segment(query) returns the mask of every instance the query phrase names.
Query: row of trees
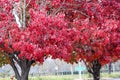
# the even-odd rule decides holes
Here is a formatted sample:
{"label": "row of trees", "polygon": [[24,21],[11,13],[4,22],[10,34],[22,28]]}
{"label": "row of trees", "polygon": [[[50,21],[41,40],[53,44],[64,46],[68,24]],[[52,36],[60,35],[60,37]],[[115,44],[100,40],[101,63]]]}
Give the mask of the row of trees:
{"label": "row of trees", "polygon": [[[0,0],[0,51],[0,55],[1,59],[0,60],[2,64],[7,64],[9,63],[12,67],[15,73],[15,76],[17,80],[28,80],[28,76],[29,72],[31,66],[37,62],[38,62],[42,64],[47,57],[51,57],[54,59],[58,58],[70,63],[72,63],[82,61],[86,64],[88,71],[89,72],[93,75],[94,79],[95,80],[99,80],[100,78],[100,70],[102,66],[108,63],[116,61],[120,58],[120,5],[120,1],[118,0]],[[21,69],[21,71],[19,71],[16,67],[16,63],[18,64]]]}

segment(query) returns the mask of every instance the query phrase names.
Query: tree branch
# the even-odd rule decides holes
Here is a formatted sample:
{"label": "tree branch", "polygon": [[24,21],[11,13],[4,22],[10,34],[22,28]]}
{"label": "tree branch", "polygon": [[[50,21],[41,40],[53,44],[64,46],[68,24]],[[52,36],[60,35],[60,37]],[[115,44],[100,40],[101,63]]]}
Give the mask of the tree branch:
{"label": "tree branch", "polygon": [[65,0],[64,0],[58,9],[53,13],[54,15],[58,13],[63,6],[63,5],[65,2]]}
{"label": "tree branch", "polygon": [[16,22],[17,23],[19,28],[23,27],[22,26],[20,20],[16,11],[15,7],[14,5],[13,11],[14,12],[12,12],[15,18]]}
{"label": "tree branch", "polygon": [[13,57],[13,59],[17,62],[19,66],[21,66],[21,62],[18,58],[17,60],[17,56],[16,58],[14,54]]}
{"label": "tree branch", "polygon": [[26,8],[27,8],[31,1],[32,0],[28,0],[30,1],[26,4]]}
{"label": "tree branch", "polygon": [[23,27],[26,28],[26,0],[24,0],[23,4],[24,2],[23,11]]}
{"label": "tree branch", "polygon": [[83,60],[83,61],[85,64],[89,73],[93,74],[93,71],[91,66],[86,63],[87,62]]}
{"label": "tree branch", "polygon": [[15,66],[15,62],[14,62],[12,57],[9,57],[10,59],[11,64],[10,64],[12,67],[15,73],[15,77],[18,78],[19,78],[18,80],[20,80],[20,74],[19,73],[17,67]]}

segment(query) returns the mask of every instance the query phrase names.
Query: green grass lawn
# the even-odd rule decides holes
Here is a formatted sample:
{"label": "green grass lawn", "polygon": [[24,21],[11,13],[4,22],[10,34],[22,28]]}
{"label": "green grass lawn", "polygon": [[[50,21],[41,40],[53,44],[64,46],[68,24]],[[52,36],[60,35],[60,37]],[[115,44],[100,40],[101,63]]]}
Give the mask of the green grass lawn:
{"label": "green grass lawn", "polygon": [[120,72],[115,72],[117,73],[110,73],[112,74],[105,73],[101,74],[101,77],[110,78],[120,78]]}
{"label": "green grass lawn", "polygon": [[[70,75],[66,75],[62,76],[39,76],[33,77],[29,77],[29,80],[73,80],[79,78],[79,76],[77,75],[72,75],[74,76]],[[6,77],[8,78],[0,78],[0,80],[10,80],[10,77]],[[14,78],[14,80],[15,80],[15,79]]]}
{"label": "green grass lawn", "polygon": [[73,80],[79,78],[79,76],[77,75],[67,75],[61,76],[63,75],[59,76],[44,76],[36,77],[32,77],[28,80]]}
{"label": "green grass lawn", "polygon": [[[52,75],[50,76],[39,76],[33,77],[29,77],[29,80],[74,80],[79,78],[79,75],[62,75],[54,76],[56,75]],[[114,73],[110,74],[106,73],[101,73],[101,78],[120,78],[120,73]],[[84,74],[81,76],[85,79],[86,78],[92,78],[92,76],[88,74]],[[0,80],[10,80],[10,77],[5,77],[7,78],[0,78]],[[14,78],[14,80],[15,80],[15,79]]]}

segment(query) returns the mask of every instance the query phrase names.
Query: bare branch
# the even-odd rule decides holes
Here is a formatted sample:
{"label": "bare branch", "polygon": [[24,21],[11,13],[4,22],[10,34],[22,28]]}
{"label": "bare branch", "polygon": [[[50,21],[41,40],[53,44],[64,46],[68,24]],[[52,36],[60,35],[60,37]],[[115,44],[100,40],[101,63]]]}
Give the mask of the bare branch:
{"label": "bare branch", "polygon": [[15,8],[13,10],[13,14],[15,18],[16,22],[17,23],[19,28],[23,27],[22,26],[19,18]]}
{"label": "bare branch", "polygon": [[31,1],[32,0],[28,0],[30,1],[26,4],[26,8],[27,8]]}
{"label": "bare branch", "polygon": [[18,63],[19,67],[21,64],[20,60],[16,57],[18,56],[13,55],[13,59]]}
{"label": "bare branch", "polygon": [[53,13],[54,15],[58,13],[63,6],[63,5],[65,2],[65,0],[64,0],[58,9]]}
{"label": "bare branch", "polygon": [[23,11],[23,27],[26,28],[26,0],[24,0],[23,4],[24,2]]}

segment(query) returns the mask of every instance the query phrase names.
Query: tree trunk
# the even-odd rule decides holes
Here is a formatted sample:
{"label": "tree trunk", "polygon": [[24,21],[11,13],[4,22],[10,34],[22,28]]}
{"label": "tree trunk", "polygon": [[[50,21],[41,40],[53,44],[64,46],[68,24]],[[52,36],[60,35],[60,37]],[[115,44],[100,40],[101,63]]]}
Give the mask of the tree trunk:
{"label": "tree trunk", "polygon": [[91,75],[93,75],[93,79],[96,80],[100,80],[100,70],[96,71]]}
{"label": "tree trunk", "polygon": [[[22,59],[16,58],[13,54],[11,58],[10,56],[10,62],[11,66],[13,69],[15,73],[15,78],[18,80],[28,80],[28,77],[29,73],[32,63],[34,63],[34,61],[30,60],[30,61],[26,59]],[[17,67],[18,66],[20,67],[20,71]],[[16,63],[19,65],[16,66],[15,62]]]}
{"label": "tree trunk", "polygon": [[10,64],[13,69],[14,73],[15,73],[15,77],[17,80],[21,80],[20,77],[19,71],[18,70],[12,57],[10,57]]}
{"label": "tree trunk", "polygon": [[99,61],[95,61],[91,64],[93,64],[93,76],[94,80],[100,80],[100,75],[101,63],[100,65]]}
{"label": "tree trunk", "polygon": [[112,64],[111,62],[108,66],[108,71],[110,75],[112,71]]}
{"label": "tree trunk", "polygon": [[[28,80],[28,75],[29,75],[30,67],[31,67],[31,65],[27,63],[27,64],[23,64],[26,63],[26,62],[23,61],[22,64],[20,65],[21,71],[18,70],[18,68],[16,68],[17,70],[14,69],[15,67],[13,67],[13,69],[15,73],[15,76],[17,80]],[[16,72],[16,71],[18,71]],[[22,72],[20,73],[20,72]],[[18,75],[20,75],[18,76]],[[17,73],[18,72],[18,73]]]}
{"label": "tree trunk", "polygon": [[20,70],[22,71],[21,76],[21,80],[28,80],[29,70],[30,72],[30,65],[28,68]]}
{"label": "tree trunk", "polygon": [[88,67],[88,72],[92,74],[93,76],[93,80],[100,80],[100,73],[101,65],[98,60],[92,62],[92,67]]}

